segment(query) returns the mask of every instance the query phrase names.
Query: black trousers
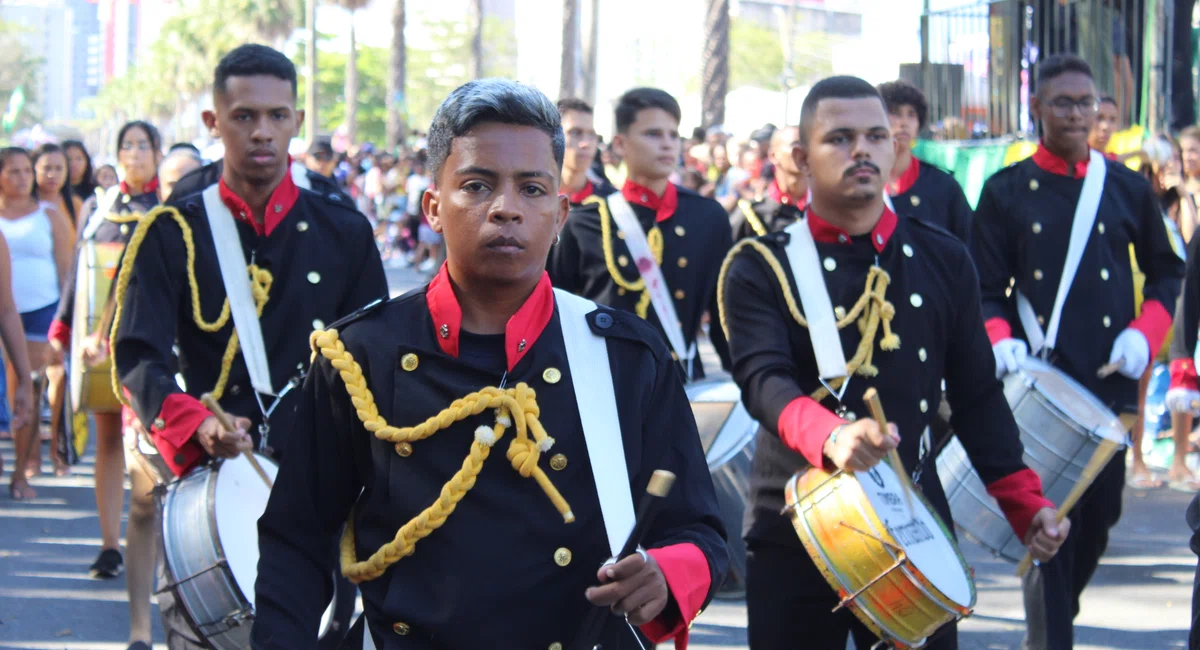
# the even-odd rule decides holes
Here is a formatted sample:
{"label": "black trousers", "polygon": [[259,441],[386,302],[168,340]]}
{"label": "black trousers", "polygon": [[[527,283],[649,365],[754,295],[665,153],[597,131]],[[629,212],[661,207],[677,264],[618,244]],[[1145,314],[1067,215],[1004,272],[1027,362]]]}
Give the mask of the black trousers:
{"label": "black trousers", "polygon": [[[748,540],[746,604],[748,612],[749,646],[751,650],[845,650],[848,635],[852,635],[858,650],[867,650],[879,640],[847,608],[831,614],[839,599],[835,591],[831,588],[797,539],[794,545]],[[950,624],[943,628],[924,648],[928,650],[957,650],[956,625]]]}
{"label": "black trousers", "polygon": [[1107,547],[1110,530],[1120,518],[1125,477],[1125,453],[1123,449],[1115,455],[1097,477],[1078,505],[1069,513],[1071,528],[1066,540],[1052,560],[1031,570],[1023,579],[1023,591],[1027,620],[1027,646],[1029,650],[1070,650],[1073,646],[1073,622],[1080,609],[1080,596],[1094,574]]}

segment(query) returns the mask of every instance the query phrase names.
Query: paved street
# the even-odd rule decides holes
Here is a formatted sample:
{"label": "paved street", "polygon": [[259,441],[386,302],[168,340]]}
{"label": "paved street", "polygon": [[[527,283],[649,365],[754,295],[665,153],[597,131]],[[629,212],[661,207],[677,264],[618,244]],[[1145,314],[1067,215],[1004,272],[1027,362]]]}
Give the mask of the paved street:
{"label": "paved street", "polygon": [[[91,454],[66,477],[44,476],[34,481],[39,499],[15,503],[0,495],[0,647],[45,650],[122,650],[126,647],[127,621],[123,580],[91,581],[85,573],[100,545],[93,500]],[[1113,534],[1109,552],[1083,602],[1083,611],[1077,622],[1078,649],[1157,650],[1185,647],[1192,578],[1197,561],[1187,547],[1187,529],[1182,517],[1189,495],[1163,490],[1147,493],[1126,492],[1124,518]],[[973,543],[966,542],[963,549],[975,569],[979,594],[976,615],[961,626],[959,646],[967,650],[1019,649],[1022,627],[1020,595],[1012,565],[994,560]],[[692,648],[701,650],[745,648],[745,611],[741,603],[714,603],[694,627]],[[396,291],[418,284],[419,278],[410,271],[388,272]],[[11,441],[0,441],[6,465],[1,483],[6,489],[13,456]],[[803,639],[797,639],[795,648],[805,648]],[[156,641],[163,639],[156,623]]]}

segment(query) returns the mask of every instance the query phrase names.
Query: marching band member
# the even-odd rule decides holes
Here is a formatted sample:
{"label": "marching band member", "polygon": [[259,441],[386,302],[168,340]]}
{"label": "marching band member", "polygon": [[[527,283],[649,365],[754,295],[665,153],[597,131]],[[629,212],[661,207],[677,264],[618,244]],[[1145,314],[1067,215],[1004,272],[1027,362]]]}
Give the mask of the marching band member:
{"label": "marching band member", "polygon": [[[678,103],[670,94],[655,88],[636,88],[625,93],[616,105],[616,131],[611,146],[624,160],[629,174],[619,193],[587,197],[580,208],[573,210],[548,263],[553,285],[611,307],[633,312],[652,323],[665,336],[688,379],[705,376],[696,353],[696,340],[704,313],[716,315],[716,278],[721,261],[731,246],[728,216],[719,203],[670,182],[680,154],[679,124],[681,113]],[[714,346],[726,366],[726,346],[718,327],[710,330]]]}
{"label": "marching band member", "polygon": [[[1050,56],[1039,65],[1037,92],[1030,105],[1044,132],[1036,154],[995,173],[985,184],[975,214],[971,249],[979,270],[985,320],[999,375],[1017,370],[1030,350],[1069,375],[1118,414],[1136,414],[1138,381],[1169,329],[1171,317],[1165,306],[1174,305],[1185,265],[1176,252],[1147,179],[1089,149],[1087,138],[1099,105],[1090,67],[1076,56]],[[1025,576],[1025,606],[1030,623],[1026,640],[1030,648],[1070,649],[1073,643],[1073,620],[1079,610],[1079,598],[1107,546],[1108,530],[1119,521],[1125,470],[1124,451],[1115,455],[1071,513],[1074,526],[1057,558]],[[1130,247],[1146,277],[1141,315],[1135,313]],[[1105,378],[1098,377],[1099,368],[1111,364],[1118,370]]]}
{"label": "marching band member", "polygon": [[[118,161],[126,179],[97,197],[96,209],[86,218],[76,246],[75,265],[81,264],[82,241],[91,241],[97,244],[126,244],[142,216],[159,203],[157,169],[160,158],[161,140],[157,128],[143,121],[133,121],[124,125],[118,132]],[[123,570],[123,559],[120,549],[121,517],[124,498],[125,460],[120,408],[109,411],[91,410],[96,432],[95,471],[95,496],[101,532],[101,551],[88,571],[93,578],[116,578]],[[76,273],[73,269],[64,288],[64,294],[48,333],[48,337],[55,362],[60,365],[71,346],[72,325],[75,321],[76,292],[88,288],[76,286]],[[84,364],[95,365],[108,358],[108,333],[97,330],[85,336],[80,358]],[[95,315],[104,323],[113,296],[92,296],[100,307]],[[80,412],[69,426],[73,437],[77,428],[87,426],[86,412]],[[149,622],[147,618],[145,639],[149,641]]]}
{"label": "marching band member", "polygon": [[890,174],[887,189],[898,215],[925,220],[949,231],[965,243],[969,241],[972,210],[961,187],[953,176],[938,168],[915,157],[911,147],[928,120],[928,104],[922,92],[915,86],[902,80],[879,84],[878,89],[887,106],[891,128],[896,147],[896,162]]}
{"label": "marching band member", "polygon": [[[925,476],[917,484],[945,523],[951,516],[932,458],[923,452],[922,433],[934,419],[944,377],[954,426],[977,471],[1018,536],[1040,560],[1053,556],[1070,523],[1056,524],[1054,506],[1043,496],[1038,476],[1024,466],[1016,425],[997,379],[980,312],[978,283],[965,245],[946,230],[917,219],[900,219],[884,203],[885,184],[895,156],[886,108],[876,88],[856,77],[831,77],[816,84],[803,103],[796,166],[807,178],[813,195],[803,220],[780,232],[740,243],[727,258],[721,278],[722,323],[727,329],[733,360],[733,375],[749,411],[761,424],[750,482],[752,489],[748,527],[747,599],[750,648],[768,650],[794,646],[802,638],[806,648],[843,650],[848,632],[864,650],[877,640],[846,608],[830,614],[839,600],[802,546],[790,520],[781,514],[786,479],[807,466],[865,471],[896,447],[907,471]],[[815,340],[797,306],[798,281],[823,282],[834,307],[827,336],[841,340]],[[850,362],[832,370],[847,377],[826,386],[822,377],[833,376],[816,358],[817,347],[842,346]],[[868,387],[876,387],[892,423],[885,432],[868,414],[861,396]],[[801,236],[815,241],[812,275],[791,271],[801,262]],[[926,645],[937,650],[957,647],[953,632]]]}
{"label": "marching band member", "polygon": [[807,180],[799,171],[792,156],[792,151],[799,141],[799,129],[794,126],[785,126],[774,131],[770,139],[768,155],[774,170],[773,178],[767,188],[766,196],[756,201],[740,200],[735,208],[730,213],[734,241],[778,231],[796,221],[807,206],[808,194]]}
{"label": "marching band member", "polygon": [[[535,89],[502,79],[472,81],[450,93],[435,115],[427,140],[433,184],[422,204],[432,228],[445,235],[447,261],[429,285],[345,319],[313,335],[314,362],[288,454],[259,526],[260,552],[253,645],[257,650],[316,648],[317,623],[330,589],[329,547],[342,527],[342,573],[360,584],[368,630],[376,648],[462,650],[492,647],[561,649],[568,646],[593,608],[612,608],[600,642],[608,650],[639,648],[634,626],[654,643],[675,637],[677,648],[686,647],[687,627],[720,583],[728,563],[717,504],[688,401],[662,336],[640,319],[551,288],[544,262],[570,208],[559,186],[565,141],[555,105]],[[641,493],[658,467],[675,472],[679,481],[642,539],[647,550],[603,567],[633,527],[632,495]]]}
{"label": "marching band member", "polygon": [[606,197],[617,190],[605,180],[598,177],[594,178],[591,169],[596,157],[599,141],[594,124],[594,108],[583,100],[572,98],[562,98],[557,103],[566,142],[562,173],[562,188],[573,208],[580,206],[590,196]]}

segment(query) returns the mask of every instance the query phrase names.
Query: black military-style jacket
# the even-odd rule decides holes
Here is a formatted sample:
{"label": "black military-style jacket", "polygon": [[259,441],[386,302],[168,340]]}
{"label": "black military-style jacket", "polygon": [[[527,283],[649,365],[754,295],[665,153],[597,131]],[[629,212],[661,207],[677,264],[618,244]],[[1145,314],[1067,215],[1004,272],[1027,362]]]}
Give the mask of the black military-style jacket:
{"label": "black military-style jacket", "polygon": [[[1119,413],[1137,410],[1137,382],[1117,374],[1099,380],[1097,370],[1108,362],[1115,338],[1133,321],[1136,315],[1131,251],[1145,277],[1144,300],[1158,302],[1168,314],[1174,311],[1185,263],[1174,250],[1161,212],[1147,180],[1115,161],[1106,161],[1106,178],[1096,219],[1063,309],[1057,344],[1049,360]],[[1016,338],[1026,339],[1017,313],[1015,291],[1023,293],[1030,301],[1043,328],[1049,323],[1061,277],[1077,202],[1084,179],[1045,171],[1031,157],[999,171],[985,183],[974,217],[972,253],[979,270],[985,319],[1005,319]],[[1014,292],[1009,296],[1009,285],[1015,281]]]}
{"label": "black military-style jacket", "polygon": [[[172,194],[166,199],[169,203],[177,198],[200,192],[209,186],[218,182],[223,173],[224,158],[221,158],[209,164],[185,174],[172,189]],[[334,179],[322,175],[311,170],[305,169],[304,174],[312,191],[328,196],[337,195],[341,197],[338,201],[343,201],[355,210],[353,201]],[[299,166],[299,162],[293,162],[292,166]]]}
{"label": "black military-style jacket", "polygon": [[[118,217],[126,215],[143,215],[159,204],[156,192],[148,192],[138,195],[120,194],[108,213],[118,219],[105,219],[97,228],[92,238],[96,243],[112,243],[127,244],[138,222],[125,222]],[[82,229],[78,234],[72,269],[54,318],[69,328],[73,326],[75,296],[77,291],[76,280],[84,232]],[[101,305],[104,299],[100,297]]]}
{"label": "black military-style jacket", "polygon": [[592,178],[589,176],[588,182],[590,186],[590,192],[585,196],[581,198],[576,195],[570,195],[571,208],[579,208],[582,204],[582,200],[590,196],[596,196],[604,198],[618,191],[617,189],[606,180],[601,178]]}
{"label": "black military-style jacket", "polygon": [[961,187],[954,176],[931,164],[914,158],[912,163],[918,165],[919,172],[916,180],[910,187],[892,197],[893,205],[898,216],[914,218],[937,225],[951,232],[964,243],[968,243],[971,231],[972,210]]}
{"label": "black military-style jacket", "polygon": [[[706,312],[716,317],[716,281],[720,266],[731,245],[728,216],[719,203],[678,186],[678,206],[671,217],[657,223],[654,210],[630,202],[645,232],[657,226],[663,235],[662,274],[675,300],[674,304],[686,345],[694,342]],[[607,206],[603,214],[594,203],[586,203],[572,211],[562,232],[560,242],[552,249],[548,267],[553,285],[616,309],[635,312],[642,292],[629,291],[619,286],[610,272],[605,256],[601,220],[607,218],[611,227],[610,243],[615,270],[626,283],[638,282],[640,276],[615,224],[608,215]],[[728,358],[723,335],[718,327],[711,327],[708,332],[724,366]],[[652,305],[647,305],[645,318],[661,332],[661,327]],[[693,378],[704,377],[698,351],[693,366]]]}
{"label": "black military-style jacket", "polygon": [[[309,333],[387,295],[387,284],[369,222],[336,195],[323,195],[301,189],[295,203],[268,235],[260,237],[248,222],[236,220],[245,260],[270,272],[273,278],[260,320],[273,389],[280,392],[291,379],[301,376],[310,363]],[[194,431],[170,431],[169,414],[162,412],[165,399],[181,392],[171,369],[172,346],[178,346],[180,371],[192,398],[213,390],[218,378],[224,353],[233,330],[232,318],[215,333],[205,332],[195,323],[186,248],[182,231],[175,220],[164,214],[154,221],[133,260],[133,275],[124,297],[113,355],[122,383],[140,420],[158,436],[165,434],[174,447],[182,447]],[[203,320],[215,322],[227,298],[200,190],[179,196],[168,204],[180,211],[194,235],[195,273]],[[229,414],[246,417],[258,426],[263,418],[240,350],[233,358],[230,375],[220,403]],[[270,419],[270,444],[277,456],[284,452],[301,391],[293,390],[284,397]],[[257,426],[251,432],[258,441]]]}
{"label": "black military-style jacket", "polygon": [[781,203],[768,197],[754,202],[742,200],[729,212],[733,241],[738,241],[780,231],[795,222],[801,216],[801,210],[791,203]]}
{"label": "black military-style jacket", "polygon": [[[825,282],[836,314],[841,319],[863,294],[870,267],[876,263],[891,277],[884,295],[896,311],[889,327],[899,338],[898,350],[881,349],[882,323],[876,336],[872,361],[878,376],[853,375],[843,397],[848,417],[871,417],[861,397],[867,388],[876,387],[888,420],[897,425],[900,437],[899,455],[910,473],[919,465],[922,432],[934,420],[942,394],[942,379],[953,411],[952,423],[985,485],[1024,469],[1016,425],[995,372],[994,359],[980,314],[977,278],[966,247],[949,232],[918,220],[890,217],[895,229],[888,237],[887,212],[875,232],[864,236],[839,238],[815,237]],[[764,255],[748,245],[738,248],[725,279],[723,312],[733,359],[733,375],[746,407],[761,425],[752,470],[752,505],[746,537],[799,546],[799,538],[781,512],[784,484],[794,473],[810,466],[807,460],[780,440],[779,417],[793,400],[813,394],[821,385],[809,331],[792,318],[783,291],[788,291],[803,314],[785,248],[791,237],[785,230],[758,239],[777,259],[789,285],[782,288]],[[951,519],[933,458],[925,455],[919,486],[945,522]],[[840,330],[841,343],[848,363],[858,349],[862,335],[854,323]],[[838,400],[828,396],[819,403],[831,412],[838,408]],[[812,432],[818,446],[833,428]]]}
{"label": "black military-style jacket", "polygon": [[[573,511],[576,521],[567,524],[533,478],[523,478],[505,456],[516,430],[510,427],[492,450],[475,481],[443,523],[380,576],[360,584],[365,611],[377,648],[444,650],[569,647],[590,605],[583,594],[610,553],[575,396],[575,383],[594,381],[591,369],[569,367],[557,309],[549,302],[543,328],[514,329],[513,322],[530,320],[519,313],[510,320],[509,335],[474,335],[434,317],[426,287],[392,300],[346,324],[335,324],[341,342],[359,364],[380,415],[392,427],[411,427],[426,421],[454,402],[486,387],[527,385],[535,390],[540,422],[555,442],[536,461]],[[349,398],[343,376],[320,354],[304,386],[304,399],[288,453],[259,526],[260,548],[253,647],[259,650],[316,648],[317,622],[330,597],[331,545],[348,515],[354,518],[356,559],[363,560],[392,539],[403,525],[432,504],[465,461],[479,428],[495,424],[494,408],[458,420],[411,445],[405,454],[365,430]],[[724,530],[690,407],[666,346],[650,326],[631,314],[600,308],[587,316],[592,332],[606,338],[620,425],[632,496],[639,503],[654,469],[672,470],[679,478],[642,544],[650,551],[682,543],[698,546],[708,566],[706,604],[727,569]],[[623,620],[611,616],[603,640],[604,648],[627,649],[639,647]]]}

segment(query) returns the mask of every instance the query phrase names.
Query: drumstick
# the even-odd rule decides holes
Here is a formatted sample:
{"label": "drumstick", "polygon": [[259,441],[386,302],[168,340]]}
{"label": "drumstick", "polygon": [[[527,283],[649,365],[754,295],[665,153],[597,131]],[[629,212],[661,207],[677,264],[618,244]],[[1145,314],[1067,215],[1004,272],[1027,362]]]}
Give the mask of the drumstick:
{"label": "drumstick", "polygon": [[[676,477],[674,473],[660,469],[653,472],[645,494],[639,506],[634,526],[615,561],[621,560],[636,553],[649,527],[662,507],[663,501],[673,487]],[[610,608],[593,607],[587,614],[569,650],[593,650],[600,637],[611,613]]]}
{"label": "drumstick", "polygon": [[[211,394],[206,393],[201,396],[200,401],[218,420],[225,429],[230,432],[235,432],[237,429],[235,424],[231,417],[225,412]],[[256,458],[251,450],[243,450],[243,454],[253,468],[269,489],[273,489],[273,482],[258,462]]]}
{"label": "drumstick", "polygon": [[[1117,450],[1120,443],[1110,439],[1104,439],[1095,450],[1081,474],[1079,481],[1074,485],[1068,495],[1058,507],[1056,517],[1056,523],[1061,524],[1069,512],[1076,504],[1093,482],[1098,474],[1107,464]],[[1016,573],[1017,577],[1024,577],[1031,567],[1033,559],[1031,553],[1027,552],[1017,567]]]}
{"label": "drumstick", "polygon": [[1111,363],[1103,365],[1097,372],[1097,378],[1104,379],[1110,376],[1119,370],[1124,365],[1125,359],[1123,356]]}
{"label": "drumstick", "polygon": [[[900,481],[905,491],[906,503],[910,512],[912,511],[912,493],[914,488],[895,448],[888,452],[887,457],[892,469]],[[871,412],[872,416],[876,421],[885,435],[889,435],[887,421],[877,392],[874,387],[870,387],[863,393],[863,399]]]}

